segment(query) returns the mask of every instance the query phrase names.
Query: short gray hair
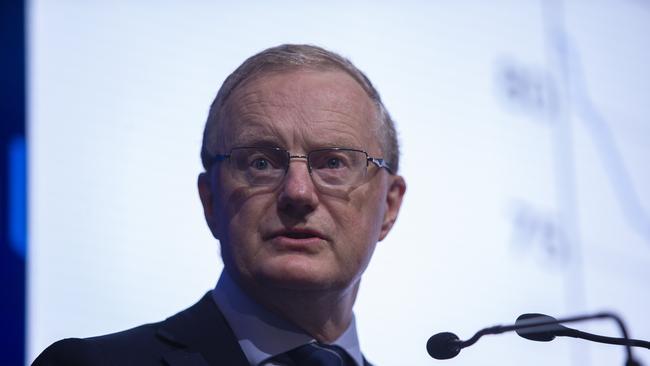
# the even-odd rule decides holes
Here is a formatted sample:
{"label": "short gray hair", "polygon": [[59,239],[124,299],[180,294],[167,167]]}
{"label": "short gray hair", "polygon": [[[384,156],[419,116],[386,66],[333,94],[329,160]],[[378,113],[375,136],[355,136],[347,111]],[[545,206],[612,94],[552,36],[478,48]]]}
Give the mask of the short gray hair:
{"label": "short gray hair", "polygon": [[246,81],[267,72],[277,72],[301,69],[324,70],[339,70],[348,74],[360,84],[377,108],[379,135],[383,156],[390,166],[393,173],[397,173],[399,165],[399,149],[395,125],[383,103],[378,92],[364,73],[353,65],[349,60],[335,53],[314,45],[290,44],[286,44],[269,48],[249,58],[227,77],[218,92],[216,97],[211,106],[203,134],[201,157],[204,168],[208,170],[215,154],[218,143],[219,125],[223,117],[223,112],[226,101],[236,88]]}

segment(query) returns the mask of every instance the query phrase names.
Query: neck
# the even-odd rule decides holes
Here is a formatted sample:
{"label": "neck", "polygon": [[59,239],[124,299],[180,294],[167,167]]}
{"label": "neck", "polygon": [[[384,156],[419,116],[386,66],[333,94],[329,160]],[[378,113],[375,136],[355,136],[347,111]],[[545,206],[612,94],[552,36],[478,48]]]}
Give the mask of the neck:
{"label": "neck", "polygon": [[296,325],[318,341],[325,343],[332,343],[341,336],[351,323],[352,319],[352,308],[356,298],[359,286],[359,279],[347,288],[340,290],[309,291],[264,287],[265,288],[243,286],[247,293],[266,308]]}

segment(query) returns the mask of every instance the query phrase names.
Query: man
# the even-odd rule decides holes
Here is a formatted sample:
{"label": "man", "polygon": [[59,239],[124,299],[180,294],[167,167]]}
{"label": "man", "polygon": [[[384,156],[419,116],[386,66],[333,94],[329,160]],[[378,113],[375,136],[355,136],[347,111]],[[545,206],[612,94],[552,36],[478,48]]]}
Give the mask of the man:
{"label": "man", "polygon": [[33,365],[338,365],[355,366],[369,365],[360,352],[352,309],[362,274],[369,262],[377,242],[385,238],[396,220],[406,187],[403,178],[397,175],[398,149],[394,125],[370,81],[346,59],[318,47],[302,45],[282,45],[262,52],[248,59],[226,79],[211,107],[205,129],[201,156],[206,171],[198,176],[198,188],[206,220],[214,237],[220,241],[224,270],[215,288],[192,307],[159,323],[145,325],[119,333],[87,339],[67,339],[50,346]]}

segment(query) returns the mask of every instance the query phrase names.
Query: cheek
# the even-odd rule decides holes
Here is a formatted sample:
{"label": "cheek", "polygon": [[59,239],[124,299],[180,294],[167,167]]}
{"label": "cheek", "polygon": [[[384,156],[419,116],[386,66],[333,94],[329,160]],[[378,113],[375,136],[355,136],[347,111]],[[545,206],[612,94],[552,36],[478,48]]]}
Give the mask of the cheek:
{"label": "cheek", "polygon": [[222,182],[220,187],[214,187],[214,190],[220,192],[216,196],[215,205],[218,210],[218,214],[223,228],[229,232],[248,231],[256,231],[258,222],[254,220],[263,213],[268,211],[273,200],[268,198],[272,194],[271,190],[252,189],[249,187],[243,187],[233,182],[228,173],[221,170],[218,182]]}
{"label": "cheek", "polygon": [[365,193],[352,195],[350,201],[335,207],[331,207],[331,214],[339,230],[337,230],[339,236],[338,244],[344,247],[339,251],[346,257],[340,259],[344,261],[365,268],[373,252],[380,235],[385,208],[383,202],[378,195]]}
{"label": "cheek", "polygon": [[369,235],[372,234],[374,244],[378,240],[386,208],[386,190],[381,181],[378,182],[374,181],[366,191],[364,195],[360,196],[352,206],[357,207],[358,225],[364,229]]}
{"label": "cheek", "polygon": [[266,192],[258,190],[254,192],[247,188],[230,189],[225,183],[222,190],[215,203],[219,211],[219,226],[222,233],[221,244],[224,261],[236,262],[238,267],[253,260],[258,250],[261,240],[259,228],[263,223],[264,219],[273,208],[273,201],[272,196]]}

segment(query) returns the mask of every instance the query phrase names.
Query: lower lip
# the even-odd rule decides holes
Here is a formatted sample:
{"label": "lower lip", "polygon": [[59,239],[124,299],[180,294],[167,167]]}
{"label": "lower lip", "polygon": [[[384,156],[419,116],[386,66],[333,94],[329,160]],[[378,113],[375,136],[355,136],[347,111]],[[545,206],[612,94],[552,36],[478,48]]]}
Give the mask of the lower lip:
{"label": "lower lip", "polygon": [[284,236],[277,236],[271,239],[272,243],[288,249],[303,250],[307,248],[313,247],[322,243],[323,239],[318,237],[300,238],[295,238]]}

